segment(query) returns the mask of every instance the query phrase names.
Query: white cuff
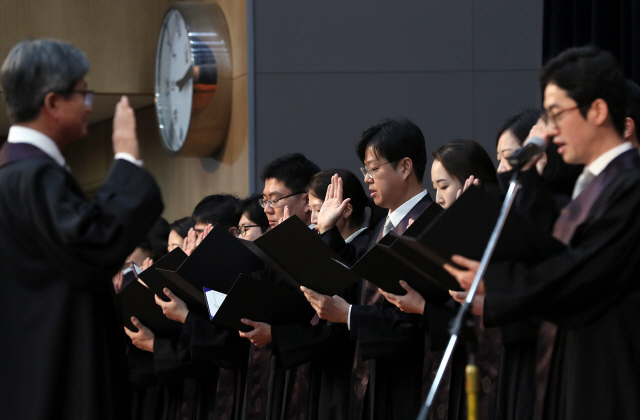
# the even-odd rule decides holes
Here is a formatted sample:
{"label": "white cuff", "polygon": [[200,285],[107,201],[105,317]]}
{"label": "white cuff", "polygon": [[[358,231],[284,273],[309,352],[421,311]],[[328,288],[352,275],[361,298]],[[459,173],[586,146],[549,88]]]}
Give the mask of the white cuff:
{"label": "white cuff", "polygon": [[349,308],[348,315],[348,319],[347,324],[349,331],[350,329],[350,317],[352,305],[350,305]]}
{"label": "white cuff", "polygon": [[132,154],[125,152],[120,152],[115,154],[114,159],[123,159],[128,161],[142,168],[143,162],[144,161],[136,159]]}

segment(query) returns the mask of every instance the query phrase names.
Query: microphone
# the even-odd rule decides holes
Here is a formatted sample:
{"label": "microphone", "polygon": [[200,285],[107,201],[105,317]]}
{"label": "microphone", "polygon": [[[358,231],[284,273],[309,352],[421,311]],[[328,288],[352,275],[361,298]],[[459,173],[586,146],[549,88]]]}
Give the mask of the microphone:
{"label": "microphone", "polygon": [[544,153],[547,145],[545,139],[538,137],[533,137],[528,140],[527,144],[517,151],[511,156],[507,159],[510,165],[515,169],[520,169],[524,166],[529,162],[536,156],[540,154]]}

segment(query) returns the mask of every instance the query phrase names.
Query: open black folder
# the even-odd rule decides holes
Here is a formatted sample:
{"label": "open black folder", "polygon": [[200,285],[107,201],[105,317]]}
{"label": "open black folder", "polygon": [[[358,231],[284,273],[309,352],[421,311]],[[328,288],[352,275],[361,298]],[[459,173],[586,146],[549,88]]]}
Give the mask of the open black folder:
{"label": "open black folder", "polygon": [[147,285],[152,292],[159,296],[162,300],[169,301],[169,299],[162,290],[166,287],[187,304],[188,308],[198,314],[206,315],[206,303],[202,292],[190,283],[175,273],[188,257],[180,248],[176,248],[157,261],[150,267],[139,274],[140,279]]}
{"label": "open black folder", "polygon": [[302,285],[323,294],[334,295],[342,291],[359,279],[357,274],[347,269],[339,255],[324,243],[315,231],[306,226],[297,216],[293,216],[252,242],[246,242],[245,245],[288,281],[296,288]]}
{"label": "open black folder", "polygon": [[[185,296],[189,309],[205,315],[207,311],[203,290],[203,286],[227,294],[237,277],[241,273],[249,274],[262,268],[264,264],[258,257],[242,245],[243,240],[238,239],[222,226],[216,226],[185,261],[177,267],[172,269],[158,268],[157,272],[164,277],[164,285],[158,280],[157,285],[162,292],[162,287],[167,287],[180,297]],[[179,289],[180,295],[173,288]]]}
{"label": "open black folder", "polygon": [[434,202],[426,208],[423,212],[401,236],[391,232],[384,237],[354,264],[351,269],[375,285],[388,292],[400,295],[407,294],[398,281],[403,280],[427,299],[431,297],[438,302],[449,298],[448,292],[429,274],[431,268],[430,264],[417,263],[405,257],[405,253],[396,251],[395,246],[400,238],[410,238],[422,235],[439,215],[443,212],[441,207]]}
{"label": "open black folder", "polygon": [[[416,238],[408,237],[400,237],[389,248],[415,265],[424,269],[432,280],[444,288],[455,289],[458,285],[454,278],[441,266],[446,263],[456,266],[451,261],[451,256],[456,254],[480,261],[500,213],[502,203],[483,189],[472,186],[448,209],[435,219],[427,229]],[[510,211],[490,262],[515,260],[528,264],[536,263],[563,251],[566,246],[514,211]]]}
{"label": "open black folder", "polygon": [[[155,293],[138,282],[137,279],[133,278],[117,295],[119,305],[123,320],[124,325],[132,331],[137,332],[138,328],[133,325],[130,319],[134,316],[144,325],[156,334],[161,336],[168,337],[179,336],[183,324],[169,319],[163,313],[162,308],[155,303]],[[129,272],[131,277],[135,277],[133,272]]]}
{"label": "open black folder", "polygon": [[259,322],[264,322],[272,325],[276,325],[297,323],[308,324],[316,313],[303,295],[241,273],[226,296],[218,293],[208,299],[211,320],[222,326],[232,329],[247,332],[254,328],[239,321],[244,318]]}

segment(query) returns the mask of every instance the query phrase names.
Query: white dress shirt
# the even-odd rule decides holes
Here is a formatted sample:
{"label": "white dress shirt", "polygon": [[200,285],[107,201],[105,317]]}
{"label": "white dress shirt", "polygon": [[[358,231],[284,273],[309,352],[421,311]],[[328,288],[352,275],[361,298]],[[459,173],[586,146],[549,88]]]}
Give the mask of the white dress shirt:
{"label": "white dress shirt", "polygon": [[[39,131],[23,126],[14,125],[10,127],[7,140],[10,143],[25,143],[36,147],[41,150],[53,159],[61,166],[67,168],[66,161],[55,142],[46,135]],[[143,162],[135,158],[132,154],[121,152],[115,155],[113,159],[123,159],[135,164],[138,166],[142,166]]]}
{"label": "white dress shirt", "polygon": [[[394,228],[400,223],[417,203],[428,193],[425,189],[404,203],[400,206],[394,211],[389,211],[387,218],[390,219],[393,224]],[[350,320],[351,310],[353,305],[349,306],[347,325],[350,331]]]}

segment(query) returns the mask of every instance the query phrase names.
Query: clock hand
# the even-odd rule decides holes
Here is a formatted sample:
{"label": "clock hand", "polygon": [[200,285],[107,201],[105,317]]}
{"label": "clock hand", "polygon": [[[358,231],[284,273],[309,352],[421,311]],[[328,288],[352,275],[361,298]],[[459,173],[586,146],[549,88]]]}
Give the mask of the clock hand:
{"label": "clock hand", "polygon": [[193,67],[194,66],[190,65],[185,74],[180,80],[176,81],[176,86],[179,88],[180,92],[183,88],[192,77],[193,75]]}

